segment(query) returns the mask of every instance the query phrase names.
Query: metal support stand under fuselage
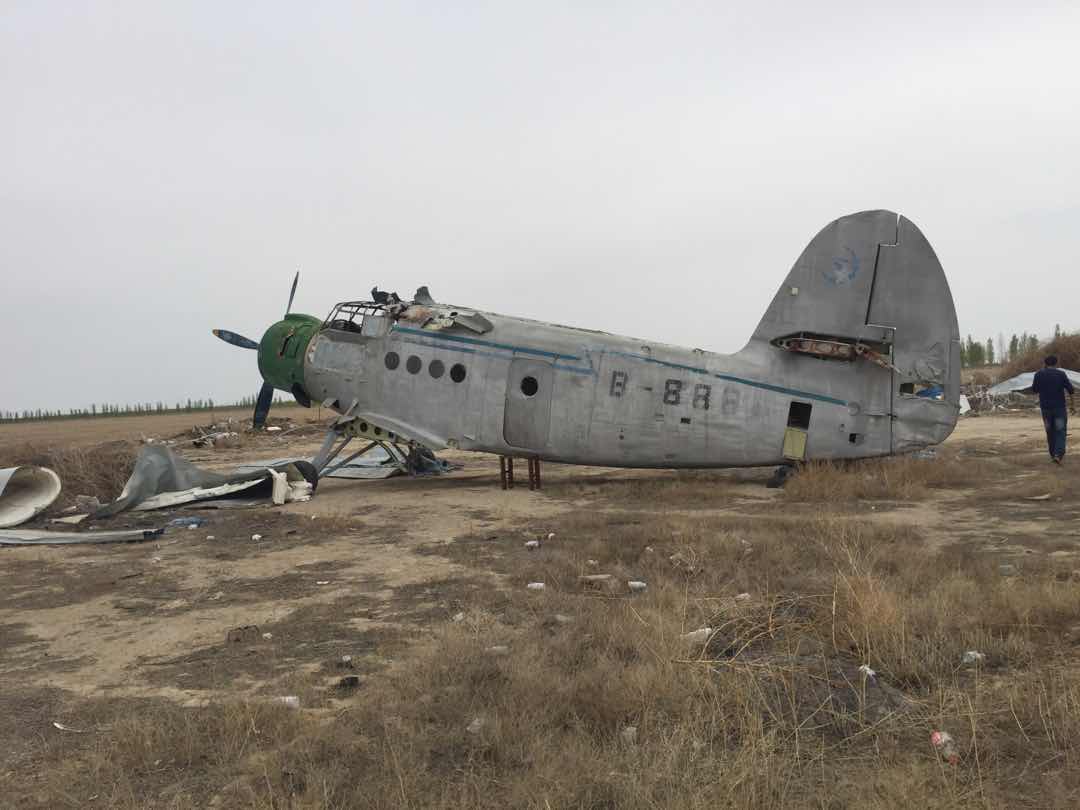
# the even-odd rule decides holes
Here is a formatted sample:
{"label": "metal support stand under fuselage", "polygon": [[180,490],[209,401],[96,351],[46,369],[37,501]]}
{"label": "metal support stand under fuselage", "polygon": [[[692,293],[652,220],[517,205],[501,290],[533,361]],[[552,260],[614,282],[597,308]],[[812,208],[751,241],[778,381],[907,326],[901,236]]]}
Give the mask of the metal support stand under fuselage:
{"label": "metal support stand under fuselage", "polygon": [[500,482],[502,490],[512,489],[514,485],[513,457],[499,456],[500,474]]}
{"label": "metal support stand under fuselage", "polygon": [[[499,456],[500,480],[501,489],[505,490],[514,488],[514,456]],[[530,491],[541,489],[540,459],[536,457],[527,457],[529,484]]]}

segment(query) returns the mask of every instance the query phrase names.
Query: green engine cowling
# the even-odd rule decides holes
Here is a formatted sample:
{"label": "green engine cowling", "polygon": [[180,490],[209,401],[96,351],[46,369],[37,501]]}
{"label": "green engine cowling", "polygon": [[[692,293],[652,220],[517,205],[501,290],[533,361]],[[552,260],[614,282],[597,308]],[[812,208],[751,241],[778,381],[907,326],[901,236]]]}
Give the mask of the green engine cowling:
{"label": "green engine cowling", "polygon": [[269,327],[260,341],[258,353],[258,368],[263,379],[277,389],[291,393],[304,407],[311,404],[304,382],[304,360],[310,340],[322,325],[322,320],[311,316],[300,314],[289,314],[282,320]]}

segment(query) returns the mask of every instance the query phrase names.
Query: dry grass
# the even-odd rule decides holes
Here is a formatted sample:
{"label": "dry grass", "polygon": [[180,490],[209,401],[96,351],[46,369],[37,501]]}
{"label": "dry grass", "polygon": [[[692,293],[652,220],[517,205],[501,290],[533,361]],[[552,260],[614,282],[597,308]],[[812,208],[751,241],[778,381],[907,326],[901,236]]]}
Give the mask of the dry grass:
{"label": "dry grass", "polygon": [[1080,467],[1074,465],[1054,466],[1042,451],[1012,448],[990,454],[986,451],[960,451],[940,448],[937,458],[924,460],[911,456],[846,463],[818,462],[808,464],[784,486],[783,497],[790,502],[839,505],[875,501],[918,502],[932,497],[951,494],[969,504],[1016,502],[1037,498],[1066,503],[1080,490]]}
{"label": "dry grass", "polygon": [[[509,550],[507,587],[501,593],[478,592],[463,621],[435,628],[415,649],[331,710],[292,712],[273,705],[234,703],[197,709],[164,706],[92,717],[94,735],[59,737],[34,784],[16,776],[7,793],[43,807],[83,806],[87,795],[112,808],[197,807],[387,808],[926,807],[1073,807],[1080,797],[1080,674],[1074,654],[1080,590],[1049,563],[1025,561],[1022,576],[1004,579],[987,556],[926,549],[907,529],[829,516],[758,519],[595,512],[571,514],[552,527],[558,536],[537,552]],[[926,742],[935,727],[952,732],[962,753],[957,766],[943,764]],[[584,589],[581,573],[613,573],[612,590]],[[707,642],[687,643],[680,635],[704,625],[715,630]],[[976,668],[961,665],[961,654],[973,648],[987,656]],[[632,598],[624,585],[629,578],[646,580],[649,590]],[[547,583],[542,593],[523,587],[534,579]],[[878,672],[871,680],[857,670],[864,663]],[[510,654],[493,655],[491,645],[506,645]]]}
{"label": "dry grass", "polygon": [[30,464],[50,468],[60,475],[63,490],[55,507],[65,506],[77,495],[97,496],[102,502],[111,501],[119,495],[131,473],[139,447],[134,442],[116,441],[85,447],[57,447],[33,443],[24,443],[4,448],[0,458],[0,468]]}
{"label": "dry grass", "polygon": [[930,492],[945,489],[956,489],[983,485],[994,475],[991,466],[981,459],[963,458],[954,453],[940,452],[936,459],[921,459],[913,456],[895,457],[847,463],[837,462],[813,462],[806,465],[784,487],[784,495],[788,500],[804,502],[835,503],[869,500],[916,500],[927,496]]}

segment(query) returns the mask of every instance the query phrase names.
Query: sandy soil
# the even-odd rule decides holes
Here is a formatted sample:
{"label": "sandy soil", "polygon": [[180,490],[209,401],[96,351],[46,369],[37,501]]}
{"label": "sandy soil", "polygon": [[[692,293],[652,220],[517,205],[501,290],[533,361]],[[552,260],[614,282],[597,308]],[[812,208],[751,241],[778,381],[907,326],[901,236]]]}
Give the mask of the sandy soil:
{"label": "sandy soil", "polygon": [[[0,726],[0,749],[13,763],[28,755],[26,722],[39,734],[52,733],[50,716],[34,708],[94,696],[167,698],[190,704],[229,694],[312,694],[340,676],[335,663],[348,654],[360,671],[379,668],[468,603],[471,592],[504,588],[503,576],[485,562],[493,554],[520,551],[522,538],[545,534],[553,520],[572,512],[656,508],[632,501],[632,483],[677,484],[687,473],[545,466],[545,490],[499,490],[496,458],[459,453],[447,455],[466,467],[446,477],[365,482],[327,480],[311,502],[268,508],[121,515],[109,525],[160,525],[176,515],[202,514],[208,522],[196,530],[176,530],[155,541],[129,545],[0,549],[0,713],[24,720]],[[926,502],[858,508],[858,517],[920,525],[928,543],[968,543],[988,552],[1077,555],[1076,506],[1056,500],[986,501],[975,489],[931,496]],[[948,443],[974,455],[1021,455],[1035,466],[1045,454],[1041,424],[1033,415],[966,418]],[[19,441],[46,434],[51,441],[78,443],[176,433],[198,420],[185,415],[44,423],[19,429]],[[713,502],[665,504],[662,508],[754,516],[775,508],[778,492],[764,487],[768,469],[720,473]],[[226,469],[242,459],[313,453],[320,441],[316,435],[221,450],[183,450],[196,463]],[[13,430],[0,427],[0,442],[13,440]],[[799,508],[784,509],[798,520]]]}

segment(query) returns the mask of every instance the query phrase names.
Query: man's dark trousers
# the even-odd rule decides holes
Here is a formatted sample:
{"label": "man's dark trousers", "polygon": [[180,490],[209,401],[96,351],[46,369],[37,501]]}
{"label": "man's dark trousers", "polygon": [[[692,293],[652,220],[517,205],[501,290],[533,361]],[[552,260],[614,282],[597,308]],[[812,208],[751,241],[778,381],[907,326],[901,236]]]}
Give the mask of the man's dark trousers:
{"label": "man's dark trousers", "polygon": [[1067,407],[1042,408],[1042,415],[1046,432],[1049,452],[1051,457],[1059,459],[1064,456],[1066,448],[1067,422]]}

